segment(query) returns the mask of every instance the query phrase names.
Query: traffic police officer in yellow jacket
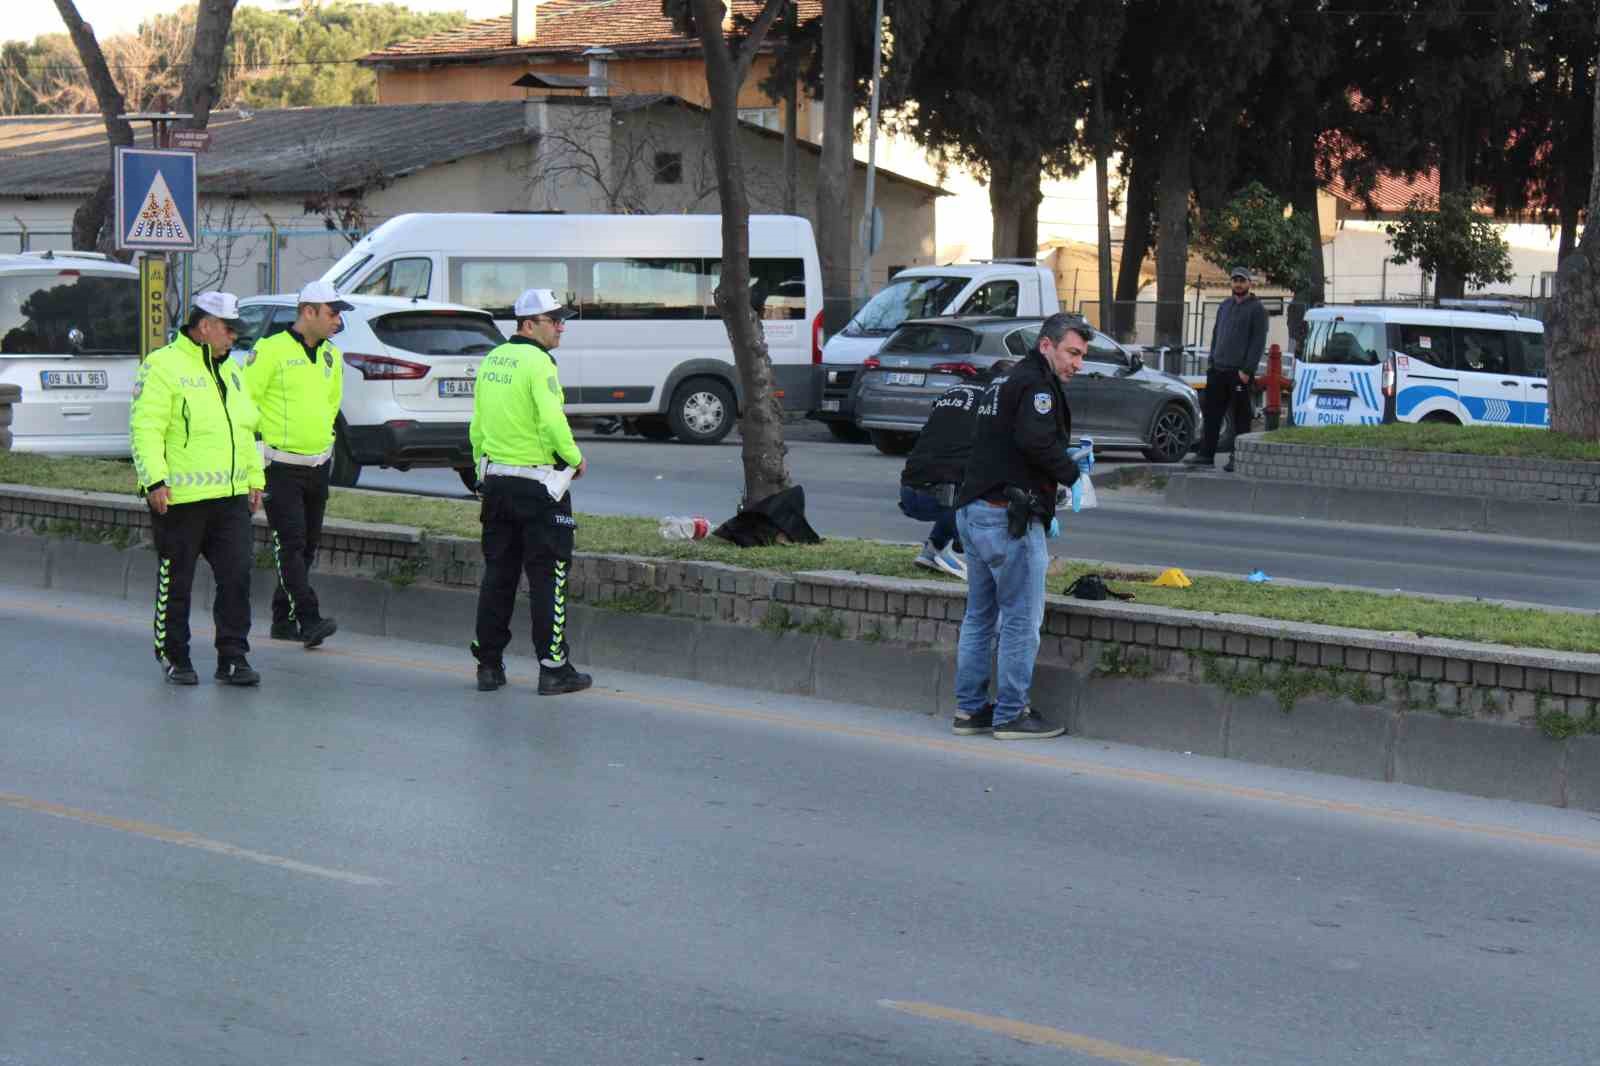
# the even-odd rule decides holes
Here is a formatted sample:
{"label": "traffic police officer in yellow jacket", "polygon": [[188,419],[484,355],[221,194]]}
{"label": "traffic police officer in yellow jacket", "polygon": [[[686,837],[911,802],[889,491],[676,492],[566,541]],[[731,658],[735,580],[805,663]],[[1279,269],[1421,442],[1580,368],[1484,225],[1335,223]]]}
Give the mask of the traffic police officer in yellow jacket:
{"label": "traffic police officer in yellow jacket", "polygon": [[528,289],[515,302],[516,334],[485,356],[477,374],[470,437],[479,478],[484,566],[472,652],[478,661],[477,682],[480,691],[493,691],[506,683],[503,653],[510,640],[510,624],[520,577],[526,569],[532,598],[533,644],[540,661],[539,690],[541,696],[575,692],[589,687],[593,680],[569,663],[565,626],[566,589],[576,530],[567,485],[586,471],[585,461],[574,440],[563,410],[563,393],[553,355],[573,309],[561,306],[550,289]]}
{"label": "traffic police officer in yellow jacket", "polygon": [[226,292],[199,293],[185,325],[172,343],[148,355],[136,378],[130,412],[131,449],[140,490],[148,502],[159,565],[154,625],[155,653],[169,683],[194,686],[198,680],[190,656],[189,609],[197,558],[205,556],[217,581],[213,608],[218,680],[235,685],[257,685],[261,677],[247,662],[252,531],[250,515],[259,508],[265,477],[255,438],[258,413],[236,365],[228,360],[239,322],[237,297]]}
{"label": "traffic police officer in yellow jacket", "polygon": [[313,281],[300,290],[295,324],[259,339],[245,360],[244,378],[261,417],[258,429],[266,480],[265,508],[270,528],[278,581],[272,601],[272,638],[299,641],[307,648],[316,647],[337,630],[336,620],[322,616],[316,594],[308,579],[315,560],[329,492],[329,479],[337,419],[342,398],[343,364],[341,353],[328,339],[342,329],[341,313],[351,308],[327,282]]}

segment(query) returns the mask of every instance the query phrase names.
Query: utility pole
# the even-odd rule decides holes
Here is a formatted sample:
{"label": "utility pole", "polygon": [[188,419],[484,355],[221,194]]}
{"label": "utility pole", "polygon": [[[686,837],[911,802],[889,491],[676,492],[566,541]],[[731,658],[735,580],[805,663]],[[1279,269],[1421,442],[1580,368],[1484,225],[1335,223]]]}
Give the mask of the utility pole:
{"label": "utility pole", "polygon": [[883,0],[876,0],[875,9],[873,62],[869,130],[869,152],[863,225],[865,237],[860,293],[862,302],[870,296],[872,261],[879,235],[875,217],[876,144],[878,129],[883,21]]}

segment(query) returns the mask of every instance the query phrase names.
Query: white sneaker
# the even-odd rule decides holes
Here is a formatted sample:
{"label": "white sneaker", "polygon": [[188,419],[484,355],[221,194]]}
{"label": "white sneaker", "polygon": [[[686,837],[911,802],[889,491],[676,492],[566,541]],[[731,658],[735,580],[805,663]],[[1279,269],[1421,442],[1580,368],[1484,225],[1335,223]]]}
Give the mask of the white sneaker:
{"label": "white sneaker", "polygon": [[922,547],[917,557],[913,560],[913,564],[926,569],[935,570],[940,569],[936,560],[937,555],[930,541],[926,541]]}
{"label": "white sneaker", "polygon": [[944,549],[935,554],[932,564],[940,571],[962,580],[966,580],[968,576],[964,557],[954,551],[952,544],[947,544]]}

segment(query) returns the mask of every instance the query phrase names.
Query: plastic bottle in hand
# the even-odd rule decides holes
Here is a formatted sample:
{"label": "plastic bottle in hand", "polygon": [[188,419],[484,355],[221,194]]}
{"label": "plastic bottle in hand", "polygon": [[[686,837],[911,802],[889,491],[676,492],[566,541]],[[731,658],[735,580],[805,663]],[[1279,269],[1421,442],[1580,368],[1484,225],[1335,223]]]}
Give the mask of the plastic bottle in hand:
{"label": "plastic bottle in hand", "polygon": [[662,538],[668,540],[696,540],[703,539],[709,535],[710,529],[709,520],[704,516],[696,515],[694,516],[668,516],[663,518],[659,525],[659,532]]}

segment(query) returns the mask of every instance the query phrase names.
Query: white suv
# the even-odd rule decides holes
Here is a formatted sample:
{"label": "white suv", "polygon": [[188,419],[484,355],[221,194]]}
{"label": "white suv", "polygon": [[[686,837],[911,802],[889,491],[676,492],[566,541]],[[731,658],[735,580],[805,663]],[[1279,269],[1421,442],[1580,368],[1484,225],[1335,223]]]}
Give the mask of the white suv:
{"label": "white suv", "polygon": [[12,409],[12,451],[127,458],[130,454],[128,427],[132,388],[139,368],[139,270],[92,252],[42,252],[0,255],[0,383],[20,386],[22,398]]}
{"label": "white suv", "polygon": [[[342,486],[355,485],[363,466],[374,465],[406,470],[416,467],[452,467],[469,487],[473,484],[469,430],[477,370],[483,355],[505,340],[489,313],[459,305],[395,297],[344,295],[353,308],[343,314],[343,329],[330,340],[341,351],[345,365],[343,399],[337,424],[331,483]],[[235,352],[248,351],[258,337],[289,327],[296,318],[295,294],[250,297],[240,301],[241,329]]]}

